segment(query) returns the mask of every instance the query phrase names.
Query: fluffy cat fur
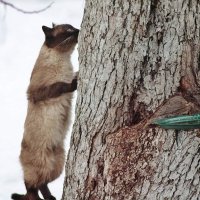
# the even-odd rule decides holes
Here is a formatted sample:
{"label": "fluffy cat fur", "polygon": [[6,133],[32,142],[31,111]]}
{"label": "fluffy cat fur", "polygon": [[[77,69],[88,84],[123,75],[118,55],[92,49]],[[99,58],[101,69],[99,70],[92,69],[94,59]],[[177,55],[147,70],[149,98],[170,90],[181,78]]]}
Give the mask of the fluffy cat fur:
{"label": "fluffy cat fur", "polygon": [[62,172],[65,160],[64,140],[65,138],[66,132],[70,124],[71,114],[70,116],[73,93],[77,86],[77,78],[74,74],[70,58],[76,44],[79,30],[67,24],[55,25],[51,28],[44,26],[42,28],[45,34],[45,41],[41,48],[40,52],[33,69],[30,82],[27,93],[28,97],[28,108],[24,128],[24,133],[21,148],[20,161],[23,169],[25,185],[28,193],[24,195],[14,194],[12,195],[12,199],[19,200],[39,200],[38,190],[40,190],[44,198],[50,200],[56,199],[51,194],[47,186],[48,183],[56,179]]}

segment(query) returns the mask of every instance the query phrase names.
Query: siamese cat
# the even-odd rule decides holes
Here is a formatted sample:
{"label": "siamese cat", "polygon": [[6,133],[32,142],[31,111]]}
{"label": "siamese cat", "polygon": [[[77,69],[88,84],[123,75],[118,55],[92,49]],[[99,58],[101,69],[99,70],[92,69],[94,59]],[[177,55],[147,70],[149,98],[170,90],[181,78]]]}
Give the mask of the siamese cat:
{"label": "siamese cat", "polygon": [[70,117],[72,103],[73,93],[77,88],[77,77],[74,73],[70,58],[78,39],[79,30],[68,24],[63,24],[61,25],[55,25],[51,28],[44,26],[42,28],[45,35],[45,41],[41,48],[40,52],[33,69],[27,93],[28,99],[28,105],[27,116],[25,122],[23,139],[21,145],[20,161],[22,166],[24,177],[24,181],[27,192],[25,195],[13,194],[11,198],[15,200],[40,200],[38,193],[39,190],[46,200],[55,200],[55,197],[51,195],[47,185],[50,182],[56,179],[62,172],[65,160],[64,141],[67,129],[69,128],[71,116]]}

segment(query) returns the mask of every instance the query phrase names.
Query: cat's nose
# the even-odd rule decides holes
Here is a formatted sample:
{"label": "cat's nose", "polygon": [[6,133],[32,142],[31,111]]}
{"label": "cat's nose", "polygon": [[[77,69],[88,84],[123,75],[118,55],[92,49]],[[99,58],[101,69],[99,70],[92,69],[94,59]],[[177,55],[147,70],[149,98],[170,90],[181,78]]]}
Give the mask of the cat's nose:
{"label": "cat's nose", "polygon": [[74,32],[76,33],[79,33],[79,29],[74,28]]}
{"label": "cat's nose", "polygon": [[75,34],[78,38],[79,30],[79,29],[74,28],[74,36]]}

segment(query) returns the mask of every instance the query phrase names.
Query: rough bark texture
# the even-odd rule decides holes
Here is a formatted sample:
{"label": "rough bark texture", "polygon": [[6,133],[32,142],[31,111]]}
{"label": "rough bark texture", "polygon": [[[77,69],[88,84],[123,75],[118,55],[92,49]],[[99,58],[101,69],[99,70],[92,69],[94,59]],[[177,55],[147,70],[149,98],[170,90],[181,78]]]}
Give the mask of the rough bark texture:
{"label": "rough bark texture", "polygon": [[152,119],[165,116],[200,112],[199,78],[200,68],[200,2],[196,0],[167,0],[163,1],[155,0],[105,0],[86,0],[85,10],[79,40],[79,53],[80,69],[78,87],[78,95],[76,111],[76,117],[71,140],[71,145],[66,165],[66,177],[63,196],[63,200],[130,200],[178,199],[185,200],[200,198],[199,174],[200,170],[200,139],[197,131],[181,131],[177,133],[172,130],[163,130],[157,127],[148,126]]}

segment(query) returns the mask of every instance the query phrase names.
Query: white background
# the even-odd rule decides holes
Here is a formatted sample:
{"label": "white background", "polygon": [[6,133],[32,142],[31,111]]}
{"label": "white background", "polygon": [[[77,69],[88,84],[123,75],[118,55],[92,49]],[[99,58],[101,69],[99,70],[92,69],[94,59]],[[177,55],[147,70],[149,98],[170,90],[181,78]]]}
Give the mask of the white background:
{"label": "white background", "polygon": [[[39,14],[23,14],[14,10],[14,9],[0,5],[0,131],[0,200],[9,200],[12,192],[25,193],[25,189],[23,183],[23,177],[21,168],[18,157],[20,152],[20,146],[23,133],[23,126],[26,114],[27,105],[26,94],[26,90],[29,83],[30,75],[41,46],[44,40],[44,36],[41,27],[42,25],[51,26],[51,22],[60,23],[67,23],[72,25],[77,28],[80,28],[84,7],[84,0],[56,0],[52,6],[46,11]],[[8,0],[8,1],[25,10],[35,10],[40,9],[48,5],[52,1],[48,0],[31,0],[27,1],[13,0]],[[64,172],[61,177],[52,183],[50,184],[50,188],[57,199],[61,199],[64,177]],[[78,55],[76,50],[72,58],[72,61],[77,70],[78,62]],[[67,141],[66,150],[69,143]]]}

